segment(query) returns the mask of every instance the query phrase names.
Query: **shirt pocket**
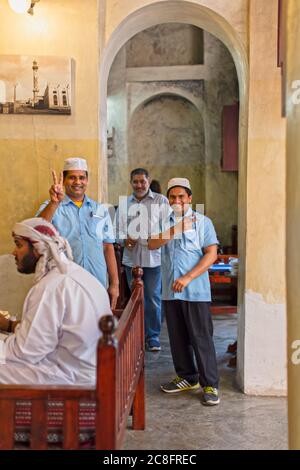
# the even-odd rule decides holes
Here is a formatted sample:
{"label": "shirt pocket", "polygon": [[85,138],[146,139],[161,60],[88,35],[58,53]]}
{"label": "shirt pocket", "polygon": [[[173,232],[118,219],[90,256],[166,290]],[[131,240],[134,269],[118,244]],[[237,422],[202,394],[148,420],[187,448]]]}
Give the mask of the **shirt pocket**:
{"label": "shirt pocket", "polygon": [[96,214],[92,211],[90,214],[88,226],[90,231],[92,235],[97,237],[98,238],[103,239],[103,228],[104,230],[106,224],[105,217],[104,215],[100,215]]}

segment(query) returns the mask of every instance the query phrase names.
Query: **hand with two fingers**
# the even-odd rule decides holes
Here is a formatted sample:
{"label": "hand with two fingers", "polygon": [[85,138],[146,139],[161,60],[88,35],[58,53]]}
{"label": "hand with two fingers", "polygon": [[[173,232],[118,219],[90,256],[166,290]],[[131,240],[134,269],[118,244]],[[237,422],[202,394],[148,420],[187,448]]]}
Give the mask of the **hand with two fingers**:
{"label": "hand with two fingers", "polygon": [[50,197],[52,202],[58,204],[64,199],[63,178],[63,173],[61,172],[58,180],[56,173],[53,169],[52,172],[53,183],[49,191]]}

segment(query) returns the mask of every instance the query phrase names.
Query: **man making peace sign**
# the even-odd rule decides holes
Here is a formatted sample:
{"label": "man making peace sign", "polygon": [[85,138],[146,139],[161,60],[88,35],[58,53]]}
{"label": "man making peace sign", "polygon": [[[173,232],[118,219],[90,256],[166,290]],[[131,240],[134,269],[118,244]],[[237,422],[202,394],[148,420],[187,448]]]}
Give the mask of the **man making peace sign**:
{"label": "man making peace sign", "polygon": [[111,302],[111,308],[115,308],[119,292],[119,285],[116,261],[113,247],[114,237],[112,224],[108,211],[104,206],[89,198],[85,194],[88,183],[88,171],[86,159],[78,158],[69,158],[65,160],[63,172],[57,179],[56,173],[52,170],[53,183],[49,191],[51,199],[42,204],[37,214],[53,224],[62,236],[68,240],[73,252],[74,261],[92,274],[106,287],[106,275],[108,270],[109,282],[108,292]]}

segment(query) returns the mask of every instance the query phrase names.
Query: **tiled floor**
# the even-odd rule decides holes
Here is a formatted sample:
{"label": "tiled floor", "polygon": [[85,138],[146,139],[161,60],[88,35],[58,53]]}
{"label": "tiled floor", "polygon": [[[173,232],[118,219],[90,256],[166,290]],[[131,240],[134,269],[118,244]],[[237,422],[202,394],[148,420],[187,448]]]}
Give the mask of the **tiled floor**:
{"label": "tiled floor", "polygon": [[235,370],[226,366],[231,355],[226,353],[227,346],[236,339],[236,315],[214,317],[215,337],[215,342],[221,379],[220,386],[221,402],[219,406],[207,407],[202,406],[199,399],[200,391],[188,392],[171,396],[160,391],[160,383],[173,378],[174,374],[165,324],[163,328],[162,338],[162,351],[158,353],[146,352],[146,420],[146,431],[126,431],[124,449],[167,450],[224,449],[287,449],[287,402],[285,398],[253,397],[242,394],[235,385]]}

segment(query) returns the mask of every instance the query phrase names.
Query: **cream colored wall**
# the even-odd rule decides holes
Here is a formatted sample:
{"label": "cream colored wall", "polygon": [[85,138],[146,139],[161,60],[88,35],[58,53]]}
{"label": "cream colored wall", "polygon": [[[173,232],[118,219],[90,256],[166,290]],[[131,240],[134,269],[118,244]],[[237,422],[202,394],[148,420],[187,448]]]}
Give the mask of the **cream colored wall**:
{"label": "cream colored wall", "polygon": [[280,70],[277,66],[277,0],[251,0],[250,5],[249,30],[249,58],[250,72],[247,177],[247,222],[246,243],[245,314],[241,314],[238,358],[241,382],[246,392],[256,394],[274,394],[278,395],[286,393],[286,292],[285,269],[285,142],[285,123],[281,116],[281,83]]}
{"label": "cream colored wall", "polygon": [[300,278],[300,253],[299,249],[300,231],[300,224],[299,220],[300,208],[299,178],[300,172],[300,102],[299,83],[295,89],[295,81],[300,81],[300,57],[299,53],[300,31],[300,5],[298,0],[289,0],[288,5],[287,38],[287,81],[286,85],[287,95],[287,219],[287,290],[288,325],[288,390],[289,429],[289,443],[291,449],[300,449],[300,402],[299,398],[300,384],[299,358],[300,336],[300,298],[299,294]]}
{"label": "cream colored wall", "polygon": [[0,115],[0,173],[2,177],[2,195],[6,195],[6,201],[2,209],[2,216],[0,222],[0,254],[11,251],[11,230],[15,221],[34,215],[40,203],[47,198],[49,186],[51,182],[50,169],[60,170],[64,159],[69,156],[78,155],[85,156],[89,163],[91,176],[90,181],[90,196],[98,198],[98,188],[102,178],[98,176],[98,130],[99,122],[98,117],[99,53],[97,0],[89,0],[88,5],[80,0],[65,1],[55,0],[44,0],[35,6],[35,13],[33,17],[27,14],[18,15],[11,10],[6,1],[0,3],[0,27],[1,33],[0,54],[65,56],[73,59],[72,70],[73,104],[71,116]]}

